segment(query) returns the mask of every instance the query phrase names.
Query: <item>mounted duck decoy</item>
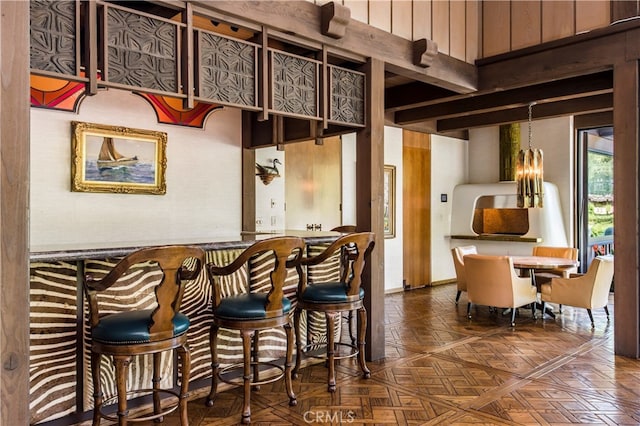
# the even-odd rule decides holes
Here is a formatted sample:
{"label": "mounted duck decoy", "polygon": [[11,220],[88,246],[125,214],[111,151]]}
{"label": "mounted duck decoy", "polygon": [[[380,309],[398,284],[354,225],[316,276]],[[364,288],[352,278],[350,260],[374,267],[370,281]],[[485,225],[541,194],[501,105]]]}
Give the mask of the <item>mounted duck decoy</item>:
{"label": "mounted duck decoy", "polygon": [[256,167],[257,171],[256,175],[259,176],[263,183],[267,185],[276,177],[280,177],[279,171],[277,167],[278,164],[283,165],[277,158],[272,160],[273,166],[259,165],[261,164],[256,163]]}

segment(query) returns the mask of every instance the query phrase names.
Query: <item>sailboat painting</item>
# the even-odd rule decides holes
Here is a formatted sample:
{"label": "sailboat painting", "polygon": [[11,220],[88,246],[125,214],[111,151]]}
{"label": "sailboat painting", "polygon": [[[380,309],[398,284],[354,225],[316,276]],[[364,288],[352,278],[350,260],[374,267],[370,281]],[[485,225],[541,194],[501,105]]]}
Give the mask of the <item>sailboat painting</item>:
{"label": "sailboat painting", "polygon": [[101,171],[117,168],[135,166],[139,161],[138,156],[136,155],[132,157],[127,157],[117,151],[112,137],[103,137],[100,149],[96,163],[97,168]]}
{"label": "sailboat painting", "polygon": [[166,159],[165,153],[167,136],[162,132],[79,122],[72,122],[72,191],[85,192],[103,192],[161,194],[166,193],[165,177]]}

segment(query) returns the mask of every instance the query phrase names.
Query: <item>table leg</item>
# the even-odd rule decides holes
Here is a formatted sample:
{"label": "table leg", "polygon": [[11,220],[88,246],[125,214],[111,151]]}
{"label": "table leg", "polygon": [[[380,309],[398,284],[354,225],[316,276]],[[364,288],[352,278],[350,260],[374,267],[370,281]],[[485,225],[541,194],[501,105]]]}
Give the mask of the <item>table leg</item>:
{"label": "table leg", "polygon": [[[544,318],[544,314],[546,313],[547,314],[551,317],[555,319],[555,313],[547,306],[543,304],[536,301],[536,308],[540,310],[542,313],[542,318]],[[528,272],[531,278],[532,284],[534,286],[537,288],[537,285],[535,277],[535,270],[533,269],[529,269]]]}

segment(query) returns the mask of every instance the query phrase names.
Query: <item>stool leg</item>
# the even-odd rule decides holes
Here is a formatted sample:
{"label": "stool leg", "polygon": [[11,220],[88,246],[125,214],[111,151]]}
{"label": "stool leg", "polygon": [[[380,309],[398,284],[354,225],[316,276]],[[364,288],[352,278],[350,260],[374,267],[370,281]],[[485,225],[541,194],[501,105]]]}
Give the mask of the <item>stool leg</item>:
{"label": "stool leg", "polygon": [[327,351],[328,374],[328,392],[335,392],[336,388],[335,369],[335,332],[335,320],[338,313],[334,312],[326,312],[325,314],[327,331],[327,346],[326,353]]}
{"label": "stool leg", "polygon": [[302,350],[301,331],[300,318],[302,309],[296,307],[294,314],[294,324],[296,336],[296,359],[295,366],[292,372],[292,377],[297,378],[301,363],[302,355],[303,357]]}
{"label": "stool leg", "polygon": [[353,311],[349,311],[348,315],[348,319],[349,335],[351,340],[351,344],[354,345],[356,344],[357,330],[356,331],[356,336],[354,336],[352,329],[352,323],[354,318]]}
{"label": "stool leg", "polygon": [[293,348],[293,332],[292,327],[290,322],[286,324],[285,323],[284,327],[286,334],[287,343],[286,352],[286,356],[284,369],[285,379],[285,385],[289,398],[289,405],[293,406],[297,405],[297,400],[295,394],[293,390],[291,372],[292,368]]}
{"label": "stool leg", "polygon": [[358,360],[365,379],[370,378],[371,374],[366,364],[365,353],[365,339],[367,324],[367,319],[366,310],[363,305],[358,311],[359,318],[358,339]]}
{"label": "stool leg", "polygon": [[[253,362],[253,382],[255,383],[260,381],[259,362],[259,332],[260,331],[256,330],[253,335],[252,342],[251,358]],[[252,388],[257,390],[261,389],[259,385]]]}
{"label": "stool leg", "polygon": [[[153,394],[153,398],[154,414],[160,413],[161,409],[161,402],[159,390],[160,390],[160,384],[161,378],[160,374],[161,368],[161,353],[159,352],[152,355],[153,359],[153,375],[152,380]],[[161,417],[153,421],[158,422],[162,422],[163,418]]]}
{"label": "stool leg", "polygon": [[187,407],[189,393],[188,393],[191,363],[190,350],[187,343],[186,343],[176,349],[181,363],[181,385],[179,407],[181,426],[189,426]]}
{"label": "stool leg", "polygon": [[212,323],[210,331],[210,342],[211,362],[212,370],[211,387],[210,392],[206,399],[206,403],[205,403],[207,407],[212,407],[216,396],[217,390],[218,377],[219,369],[217,345],[217,336],[219,327]]}
{"label": "stool leg", "polygon": [[118,409],[117,413],[118,417],[118,426],[126,426],[128,414],[127,403],[126,384],[127,372],[131,357],[129,356],[122,356],[114,355],[114,359],[116,382],[118,404]]}
{"label": "stool leg", "polygon": [[103,395],[101,389],[101,354],[93,352],[91,354],[91,364],[93,383],[94,410],[93,415],[93,419],[92,426],[99,426],[101,419],[101,412],[103,400]]}
{"label": "stool leg", "polygon": [[246,424],[250,423],[251,410],[250,409],[251,385],[252,378],[251,375],[251,330],[242,330],[241,334],[243,346],[243,364],[244,400],[241,423]]}

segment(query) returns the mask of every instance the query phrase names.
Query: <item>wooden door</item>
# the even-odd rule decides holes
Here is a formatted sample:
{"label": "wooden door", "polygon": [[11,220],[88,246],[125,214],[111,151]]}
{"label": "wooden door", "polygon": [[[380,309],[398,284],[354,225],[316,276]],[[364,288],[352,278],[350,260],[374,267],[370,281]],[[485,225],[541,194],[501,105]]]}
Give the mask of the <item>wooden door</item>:
{"label": "wooden door", "polygon": [[403,244],[404,284],[405,288],[428,286],[431,281],[430,254],[430,216],[431,212],[430,199],[431,150],[430,143],[430,135],[421,133],[404,130],[403,135]]}
{"label": "wooden door", "polygon": [[306,229],[307,225],[321,225],[321,230],[328,230],[341,224],[341,142],[339,137],[325,138],[323,145],[317,145],[312,141],[294,143],[285,145],[285,196],[286,202],[285,221],[287,229]]}

